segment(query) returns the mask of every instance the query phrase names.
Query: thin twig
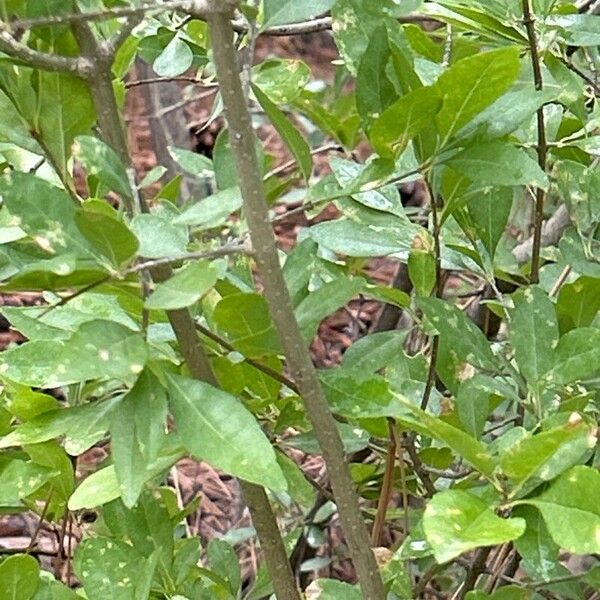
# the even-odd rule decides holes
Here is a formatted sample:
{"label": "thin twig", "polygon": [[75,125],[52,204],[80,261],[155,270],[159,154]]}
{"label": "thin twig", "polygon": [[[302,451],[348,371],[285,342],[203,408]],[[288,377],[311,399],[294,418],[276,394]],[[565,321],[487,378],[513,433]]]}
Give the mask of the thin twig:
{"label": "thin twig", "polygon": [[[287,387],[291,390],[298,394],[300,393],[297,384],[283,374],[262,363],[261,362],[249,357],[243,357],[246,363]],[[223,348],[229,352],[237,352],[235,346],[220,336],[216,334],[196,321],[195,324],[196,328],[200,333],[218,344]]]}
{"label": "thin twig", "polygon": [[[264,179],[265,181],[272,177],[280,175],[293,167],[297,164],[297,159],[293,158],[265,174]],[[314,157],[315,156],[330,151],[338,151],[343,149],[338,143],[328,143],[311,150],[310,154]]]}
{"label": "thin twig", "polygon": [[571,265],[567,265],[563,270],[550,291],[549,295],[552,299],[560,290],[563,285],[569,276],[572,270]]}
{"label": "thin twig", "polygon": [[184,82],[191,83],[205,87],[218,87],[217,83],[206,83],[201,78],[190,76],[177,76],[175,77],[156,77],[134,80],[125,83],[125,88],[128,89],[144,85],[158,84],[172,82]]}
{"label": "thin twig", "polygon": [[586,82],[593,90],[596,96],[600,96],[600,85],[591,77],[570,61],[563,57],[559,55],[559,60],[570,70],[576,74]]}
{"label": "thin twig", "polygon": [[45,502],[37,524],[30,541],[27,547],[25,552],[29,554],[31,553],[36,544],[38,536],[44,521],[52,498],[54,491],[54,487],[52,487]]}
{"label": "thin twig", "polygon": [[251,249],[245,244],[233,244],[209,251],[202,251],[186,253],[173,257],[164,257],[142,262],[128,268],[119,275],[122,277],[154,268],[158,266],[171,265],[184,261],[193,260],[214,259],[242,253],[248,255],[252,255]]}

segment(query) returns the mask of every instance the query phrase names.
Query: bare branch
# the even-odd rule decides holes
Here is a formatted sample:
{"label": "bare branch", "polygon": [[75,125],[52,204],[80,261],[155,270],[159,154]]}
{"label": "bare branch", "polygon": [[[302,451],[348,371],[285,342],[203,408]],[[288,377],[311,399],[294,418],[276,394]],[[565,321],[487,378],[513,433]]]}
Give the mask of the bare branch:
{"label": "bare branch", "polygon": [[170,265],[187,260],[195,260],[212,259],[243,253],[248,255],[252,253],[246,244],[232,244],[215,250],[209,251],[204,251],[188,253],[175,257],[165,257],[140,263],[127,269],[122,275],[124,276],[155,268],[156,266]]}
{"label": "bare branch", "polygon": [[[541,247],[545,247],[554,245],[558,243],[564,231],[571,223],[567,209],[565,205],[561,205],[552,216],[542,225],[541,240]],[[533,245],[533,236],[514,248],[512,253],[519,264],[527,263],[531,258]]]}
{"label": "bare branch", "polygon": [[145,85],[158,84],[170,82],[184,82],[196,84],[205,87],[219,87],[216,83],[207,84],[200,78],[189,76],[178,76],[174,77],[153,77],[125,82],[125,88],[128,89]]}
{"label": "bare branch", "polygon": [[0,23],[0,50],[13,58],[17,59],[27,66],[57,72],[62,72],[78,74],[87,66],[87,61],[82,58],[76,58],[49,54],[37,51],[18,41],[8,32],[5,24]]}

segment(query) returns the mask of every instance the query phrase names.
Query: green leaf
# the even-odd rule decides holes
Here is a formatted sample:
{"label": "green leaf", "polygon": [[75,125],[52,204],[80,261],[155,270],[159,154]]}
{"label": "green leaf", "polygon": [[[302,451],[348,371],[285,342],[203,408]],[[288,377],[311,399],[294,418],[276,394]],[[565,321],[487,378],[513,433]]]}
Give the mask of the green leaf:
{"label": "green leaf", "polygon": [[352,257],[379,257],[392,255],[403,251],[408,252],[410,245],[410,240],[414,238],[417,228],[411,224],[393,221],[388,217],[388,228],[358,222],[348,219],[341,219],[320,223],[310,228],[310,235],[316,242],[337,253]]}
{"label": "green leaf", "polygon": [[316,496],[315,490],[304,473],[295,462],[282,452],[276,453],[278,463],[286,479],[288,486],[288,492],[292,499],[305,509],[309,509],[314,505]]}
{"label": "green leaf", "polygon": [[388,106],[393,103],[398,95],[394,86],[387,73],[387,67],[391,57],[386,27],[383,26],[376,30],[359,65],[356,84],[356,105],[363,122],[365,130],[368,130],[373,121],[379,117]]}
{"label": "green leaf", "polygon": [[213,171],[212,161],[202,154],[185,149],[172,146],[168,146],[168,151],[171,157],[188,173],[194,176],[199,177],[207,175],[212,175]]}
{"label": "green leaf", "polygon": [[259,87],[266,96],[275,104],[284,104],[289,103],[298,97],[311,78],[311,70],[305,63],[299,60],[293,60],[269,59],[252,68],[252,81],[254,85]]}
{"label": "green leaf", "polygon": [[[527,490],[541,481],[550,481],[567,469],[577,464],[596,443],[591,427],[583,422],[573,425],[568,423],[564,426],[548,430],[532,436],[527,436],[505,450],[499,463],[510,484],[511,490],[509,498],[517,496],[523,489]],[[530,482],[529,488],[525,486]]]}
{"label": "green leaf", "polygon": [[440,133],[446,141],[510,88],[520,72],[519,47],[514,46],[480,53],[458,61],[442,74],[436,84],[439,93],[444,99],[443,105],[435,120]]}
{"label": "green leaf", "polygon": [[427,540],[432,547],[436,561],[441,564],[447,562],[472,549],[485,546],[493,546],[514,540],[521,536],[525,530],[525,520],[518,518],[507,519],[498,517],[492,508],[480,499],[466,492],[457,490],[450,490],[438,493],[427,504],[423,518],[423,526]]}
{"label": "green leaf", "polygon": [[494,593],[489,594],[480,590],[471,591],[465,595],[465,600],[530,600],[532,597],[530,590],[524,588],[516,585],[512,585],[508,586],[499,587]]}
{"label": "green leaf", "polygon": [[285,490],[286,481],[276,460],[275,452],[252,414],[234,397],[205,383],[176,375],[167,375],[170,392],[170,406],[175,419],[178,433],[183,445],[197,457],[230,474],[275,490]]}
{"label": "green leaf", "polygon": [[104,506],[102,514],[104,523],[114,538],[118,540],[128,540],[138,553],[147,558],[157,555],[160,569],[165,572],[170,572],[173,560],[174,543],[173,528],[170,517],[164,498],[156,497],[152,492],[148,491],[141,496],[137,505],[132,508],[126,508],[120,500],[114,501]]}
{"label": "green leaf", "polygon": [[0,597],[10,600],[30,600],[34,595],[39,587],[40,573],[40,568],[38,563],[32,556],[26,555],[15,555],[4,559],[0,564]]}
{"label": "green leaf", "polygon": [[[91,509],[108,503],[119,498],[121,494],[119,481],[117,477],[114,464],[93,473],[83,480],[69,499],[68,508],[72,510]],[[184,456],[184,452],[179,448],[169,448],[162,452],[156,461],[149,466],[145,474],[145,481],[149,481],[164,474],[169,468]]]}
{"label": "green leaf", "polygon": [[150,591],[150,586],[156,567],[156,559],[146,559],[127,543],[107,537],[94,537],[86,539],[77,549],[74,561],[74,568],[78,577],[82,582],[88,600],[105,600],[109,598],[116,600],[143,600],[149,597]]}
{"label": "green leaf", "polygon": [[242,293],[225,296],[216,306],[212,316],[214,322],[227,336],[237,350],[249,357],[259,357],[269,354],[278,354],[281,349],[279,339],[271,321],[269,310],[265,299],[259,294]]}
{"label": "green leaf", "polygon": [[68,503],[68,508],[73,511],[98,507],[114,500],[120,496],[120,486],[116,474],[114,464],[94,472],[83,480],[71,496]]}
{"label": "green leaf", "polygon": [[88,210],[84,210],[76,212],[75,219],[78,229],[97,253],[107,258],[111,266],[118,268],[135,256],[138,249],[138,240],[131,230],[121,221],[101,213]]}
{"label": "green leaf", "polygon": [[29,133],[39,141],[45,155],[64,180],[69,180],[71,176],[68,162],[71,154],[71,145],[77,135],[89,133],[96,119],[92,98],[87,83],[73,74],[11,67],[11,72],[6,78],[0,77],[0,86],[11,100],[27,124]]}
{"label": "green leaf", "polygon": [[554,359],[554,349],[558,342],[559,333],[554,306],[547,294],[540,288],[535,285],[513,294],[514,309],[510,324],[510,338],[515,354],[515,358],[521,372],[531,386],[535,387],[543,375],[548,372],[553,365]]}
{"label": "green leaf", "polygon": [[343,355],[342,362],[343,368],[357,372],[368,374],[374,373],[387,366],[403,353],[404,344],[406,337],[406,332],[402,331],[394,330],[392,331],[379,332],[364,336],[360,338],[349,347]]}
{"label": "green leaf", "polygon": [[89,175],[97,177],[101,183],[109,189],[130,198],[132,197],[132,192],[127,173],[123,164],[114,150],[98,138],[87,136],[79,136],[76,140],[73,153],[75,157],[83,164]]}
{"label": "green leaf", "polygon": [[135,216],[131,223],[131,227],[138,239],[139,243],[139,255],[147,258],[176,257],[186,253],[188,241],[188,233],[185,227],[180,227],[170,222],[163,214],[142,214]]}
{"label": "green leaf", "polygon": [[545,25],[549,27],[557,29],[561,40],[570,45],[583,47],[600,45],[600,26],[596,15],[588,14],[565,14],[563,15],[552,15],[545,20]]}
{"label": "green leaf", "polygon": [[473,183],[492,186],[511,186],[528,185],[540,187],[547,189],[549,183],[547,175],[542,171],[536,161],[532,159],[526,151],[518,148],[508,142],[493,141],[489,142],[476,142],[447,160],[446,164],[458,172],[468,177]]}
{"label": "green leaf", "polygon": [[57,473],[50,469],[32,462],[14,459],[10,459],[5,462],[0,462],[0,507],[15,507],[21,505],[21,500],[32,494],[48,482]]}
{"label": "green leaf", "polygon": [[48,501],[47,515],[63,515],[69,498],[75,488],[75,476],[72,459],[57,441],[50,441],[41,444],[27,445],[24,449],[35,464],[45,467],[55,473],[54,477],[48,481],[47,488],[40,493],[47,493]]}
{"label": "green leaf", "polygon": [[314,600],[361,600],[362,596],[359,588],[344,582],[331,579],[317,579],[310,584],[309,589],[311,592],[310,598],[314,598]]}
{"label": "green leaf", "polygon": [[496,393],[498,388],[494,379],[485,375],[475,373],[474,377],[462,382],[455,397],[455,403],[460,420],[467,432],[478,440],[482,434],[490,412],[490,396]]}
{"label": "green leaf", "polygon": [[212,570],[222,578],[233,597],[239,596],[241,583],[241,578],[240,565],[235,552],[231,545],[222,540],[216,539],[212,539],[209,543],[207,549],[207,554]]}
{"label": "green leaf", "polygon": [[369,0],[337,0],[333,6],[331,11],[333,22],[333,29],[335,41],[346,66],[352,75],[356,76],[361,61],[367,50],[369,44],[377,30],[382,26],[386,27],[390,41],[404,41],[401,31],[395,18],[372,9],[373,3]]}
{"label": "green leaf", "polygon": [[584,276],[571,283],[564,284],[561,288],[558,297],[556,305],[556,311],[560,330],[563,334],[578,327],[585,327],[591,325],[596,316],[600,311],[600,279],[591,277]]}
{"label": "green leaf", "polygon": [[454,354],[462,363],[476,367],[494,368],[495,362],[488,340],[480,329],[458,308],[448,302],[435,298],[419,298],[416,303],[438,331],[441,338],[447,341],[451,346]]}
{"label": "green leaf", "polygon": [[189,69],[192,65],[194,58],[193,52],[188,44],[183,40],[181,35],[176,34],[167,45],[162,52],[154,61],[153,68],[157,75],[161,77],[175,77],[180,75]]}
{"label": "green leaf", "polygon": [[209,229],[216,227],[225,223],[231,214],[241,208],[244,202],[240,188],[234,187],[216,193],[190,205],[177,217],[173,221],[173,225],[190,225],[194,227],[199,227],[203,229]]}
{"label": "green leaf", "polygon": [[50,573],[42,570],[38,589],[36,593],[33,597],[33,600],[80,600],[80,597],[75,592],[58,581],[55,580]]}
{"label": "green leaf", "polygon": [[518,501],[522,504],[534,505],[541,513],[553,539],[564,550],[577,554],[591,554],[600,552],[600,509],[597,502],[600,492],[600,474],[596,469],[579,465],[564,473],[552,483],[550,487],[539,496]]}
{"label": "green leaf", "polygon": [[29,342],[5,352],[0,356],[0,374],[9,380],[35,387],[54,387],[96,379],[112,378],[119,380],[129,380],[141,372],[146,361],[148,350],[141,335],[117,323],[97,320],[84,323],[69,339],[53,341],[46,340]]}
{"label": "green leaf", "polygon": [[522,558],[522,565],[527,574],[533,577],[548,580],[556,575],[556,568],[559,563],[559,553],[560,549],[551,538],[547,528],[540,512],[531,506],[522,505],[514,508],[513,515],[525,519],[527,525],[525,533],[515,542],[515,546]]}
{"label": "green leaf", "polygon": [[299,3],[295,0],[264,0],[264,23],[262,29],[279,25],[298,22],[313,19],[317,16],[330,10],[336,0],[314,0],[307,4]]}
{"label": "green leaf", "polygon": [[173,225],[183,225],[199,227],[203,229],[207,229],[217,227],[223,224],[229,217],[234,212],[238,210],[242,207],[243,201],[239,187],[232,187],[216,193],[190,205],[178,216],[173,221]]}
{"label": "green leaf", "polygon": [[[14,328],[21,332],[24,336],[33,341],[41,339],[49,340],[66,339],[84,323],[100,319],[109,321],[113,321],[133,330],[137,330],[138,326],[121,307],[116,297],[105,294],[98,294],[87,292],[71,299],[68,303],[61,306],[52,305],[52,310],[48,311],[46,307],[2,307],[2,312],[9,320]],[[56,302],[58,298],[52,297],[50,302]]]}
{"label": "green leaf", "polygon": [[418,295],[426,297],[430,295],[434,288],[436,283],[436,262],[433,244],[433,240],[429,234],[425,230],[413,238],[412,247],[407,261],[408,274],[415,290]]}
{"label": "green leaf", "polygon": [[71,252],[77,257],[92,258],[90,246],[77,227],[75,221],[76,208],[71,198],[66,192],[35,176],[13,171],[9,176],[0,180],[0,191],[5,206],[18,223],[20,228],[24,230],[42,250],[50,256],[56,256]]}
{"label": "green leaf", "polygon": [[323,390],[332,409],[335,413],[352,419],[361,418],[395,417],[406,412],[405,408],[391,391],[388,384],[383,377],[376,375],[366,375],[345,369],[328,369],[320,372],[319,377]]}
{"label": "green leaf", "polygon": [[479,238],[487,250],[493,260],[499,242],[505,231],[513,204],[513,190],[509,188],[487,189],[482,190],[468,201],[468,210]]}
{"label": "green leaf", "polygon": [[196,261],[175,272],[171,278],[157,286],[154,291],[146,300],[144,304],[145,308],[171,310],[185,308],[194,304],[214,287],[218,278],[218,271],[212,262]]}
{"label": "green leaf", "polygon": [[483,474],[490,477],[496,467],[496,461],[489,452],[487,446],[466,433],[441,419],[430,415],[402,397],[397,395],[398,400],[404,404],[408,411],[412,413],[412,417],[399,416],[398,421],[407,427],[428,437],[441,441],[455,453]]}
{"label": "green leaf", "polygon": [[548,384],[565,384],[597,375],[598,364],[600,363],[600,329],[589,327],[584,327],[570,331],[560,338],[559,342],[554,355],[554,367],[543,377]]}
{"label": "green leaf", "polygon": [[421,87],[406,94],[386,109],[374,123],[369,133],[370,140],[377,152],[382,156],[399,156],[405,149],[410,141],[430,125],[442,106],[442,98],[438,92],[438,87]]}
{"label": "green leaf", "polygon": [[[392,184],[375,189],[369,189],[371,185],[369,171],[374,163],[364,165],[335,156],[332,156],[329,162],[336,179],[341,187],[352,191],[352,198],[364,206],[378,211],[391,213],[399,217],[405,217],[404,209],[396,186]],[[390,173],[385,173],[384,178]],[[375,183],[381,183],[378,179]]]}
{"label": "green leaf", "polygon": [[111,414],[121,398],[114,398],[109,400],[87,404],[80,406],[49,411],[42,414],[19,426],[12,432],[0,440],[0,448],[31,444],[38,444],[68,434],[66,448],[69,453],[77,455],[81,453],[103,436],[109,427]]}
{"label": "green leaf", "polygon": [[165,392],[156,378],[146,369],[140,376],[134,387],[126,394],[113,413],[110,429],[112,454],[123,503],[130,508],[136,503],[146,480],[148,468],[158,457],[164,441],[167,413],[167,401]]}
{"label": "green leaf", "polygon": [[539,108],[555,99],[557,94],[554,90],[547,89],[540,91],[535,90],[534,86],[531,84],[522,89],[513,89],[503,95],[477,116],[458,132],[457,137],[464,138],[474,136],[486,138],[501,138],[513,132],[525,123],[527,123]]}
{"label": "green leaf", "polygon": [[316,333],[322,320],[346,304],[363,290],[366,282],[361,278],[339,278],[323,285],[317,290],[309,294],[299,305],[296,310],[296,317],[304,338],[307,341],[311,340]]}
{"label": "green leaf", "polygon": [[312,158],[310,148],[306,141],[286,116],[268,96],[263,92],[259,86],[252,84],[252,90],[258,101],[273,125],[296,160],[305,181],[309,180],[312,170]]}

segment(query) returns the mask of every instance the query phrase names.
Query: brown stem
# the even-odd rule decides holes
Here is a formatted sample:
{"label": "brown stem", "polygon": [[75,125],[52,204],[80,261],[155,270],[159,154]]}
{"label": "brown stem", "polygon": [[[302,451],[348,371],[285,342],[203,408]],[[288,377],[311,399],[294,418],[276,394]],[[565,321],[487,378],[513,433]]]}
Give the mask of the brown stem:
{"label": "brown stem", "polygon": [[[83,53],[93,58],[95,68],[87,79],[94,101],[101,131],[105,142],[113,148],[127,166],[132,166],[112,84],[111,65],[113,57],[98,42],[86,22],[78,21],[73,24],[73,31]],[[240,480],[241,488],[249,507],[269,572],[278,598],[282,600],[300,600],[285,548],[272,508],[264,490],[259,486]],[[166,312],[187,365],[193,377],[215,386],[219,385],[204,348],[196,333],[193,319],[188,309],[182,309]],[[156,284],[171,278],[172,270],[169,265],[157,265],[149,270]],[[125,201],[127,212],[132,216],[135,212],[136,208],[133,196]],[[147,210],[146,205],[142,202],[142,210]]]}
{"label": "brown stem", "polygon": [[[536,187],[536,196],[533,238],[530,279],[531,283],[538,283],[539,279],[540,257],[545,198],[546,194],[542,187]],[[530,0],[522,0],[524,19],[531,55],[535,88],[539,91],[543,90],[543,81],[540,57],[537,42],[537,35],[535,29],[535,22]],[[543,105],[536,112],[538,138],[537,147],[538,163],[544,174],[547,169],[547,158],[548,148],[545,123],[544,110]]]}
{"label": "brown stem", "polygon": [[465,581],[455,595],[457,600],[463,600],[468,592],[474,589],[475,586],[480,575],[485,571],[487,559],[493,547],[484,547],[479,549],[476,553],[470,568],[467,573]]}
{"label": "brown stem", "polygon": [[389,433],[389,445],[386,457],[385,467],[379,499],[371,536],[371,542],[374,547],[379,547],[382,543],[383,530],[385,523],[388,507],[393,489],[393,479],[397,448],[396,443],[396,438],[394,434],[393,428],[395,424],[393,419],[389,419],[388,425]]}
{"label": "brown stem", "polygon": [[280,266],[278,252],[269,218],[262,178],[256,158],[254,133],[240,78],[230,11],[220,4],[207,14],[212,36],[212,47],[217,76],[221,89],[234,154],[251,237],[271,316],[278,332],[294,379],[299,388],[326,462],[341,521],[365,600],[384,600],[386,594],[370,544],[367,532],[360,509],[359,500],[345,458],[343,447],[337,427],[322,390],[312,361],[296,320],[292,303]]}

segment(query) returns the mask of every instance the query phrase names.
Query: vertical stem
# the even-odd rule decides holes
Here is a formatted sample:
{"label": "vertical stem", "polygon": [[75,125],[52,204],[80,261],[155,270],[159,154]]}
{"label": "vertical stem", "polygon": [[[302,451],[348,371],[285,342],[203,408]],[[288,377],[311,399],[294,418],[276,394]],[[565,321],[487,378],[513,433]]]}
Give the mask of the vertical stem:
{"label": "vertical stem", "polygon": [[377,509],[371,534],[371,541],[373,546],[377,547],[381,546],[383,533],[388,507],[393,489],[393,479],[397,450],[396,437],[393,429],[396,422],[392,419],[388,419],[389,441],[389,446],[386,458],[385,467],[379,499]]}
{"label": "vertical stem", "polygon": [[[433,230],[435,261],[435,296],[442,299],[444,284],[442,276],[441,259],[441,251],[440,236],[441,232],[437,201],[431,185],[427,179],[427,185],[433,224]],[[429,369],[425,388],[421,402],[421,409],[425,410],[428,405],[435,381],[436,370],[439,347],[439,336],[434,336],[432,342]]]}
{"label": "vertical stem", "polygon": [[[131,160],[127,146],[126,137],[121,121],[112,83],[111,63],[114,57],[106,54],[106,50],[96,39],[87,23],[73,25],[73,31],[83,53],[88,55],[95,67],[86,79],[91,91],[102,136],[105,142],[115,150],[126,166],[131,167]],[[240,480],[240,486],[250,511],[278,600],[300,600],[284,544],[271,505],[264,489],[257,485]],[[204,347],[196,332],[194,321],[188,309],[166,311],[175,334],[180,350],[193,377],[219,388],[219,383],[212,368]],[[171,278],[172,270],[169,265],[158,265],[149,270],[156,284]],[[136,207],[133,198],[127,198],[126,210],[131,217],[135,214]],[[142,202],[141,210],[148,211],[147,206]]]}
{"label": "vertical stem", "polygon": [[298,325],[280,266],[275,239],[268,216],[268,208],[255,152],[254,133],[240,78],[238,61],[234,45],[234,33],[231,23],[231,11],[218,6],[214,3],[208,17],[212,38],[212,47],[217,76],[220,85],[248,223],[255,254],[271,316],[278,331],[291,372],[299,388],[326,462],[341,521],[365,600],[384,600],[386,594],[370,544],[368,534],[360,510],[358,497],[348,467],[339,433],[317,377],[316,371]]}
{"label": "vertical stem", "polygon": [[[545,198],[546,194],[539,186],[536,190],[536,197],[533,240],[530,279],[531,283],[537,283],[539,279],[540,257]],[[524,19],[531,55],[535,88],[540,92],[543,88],[543,82],[540,57],[537,42],[537,37],[535,29],[535,21],[531,5],[531,0],[522,0]],[[537,147],[538,163],[543,172],[547,171],[547,157],[548,151],[544,112],[543,106],[538,109],[536,114],[538,139]]]}

